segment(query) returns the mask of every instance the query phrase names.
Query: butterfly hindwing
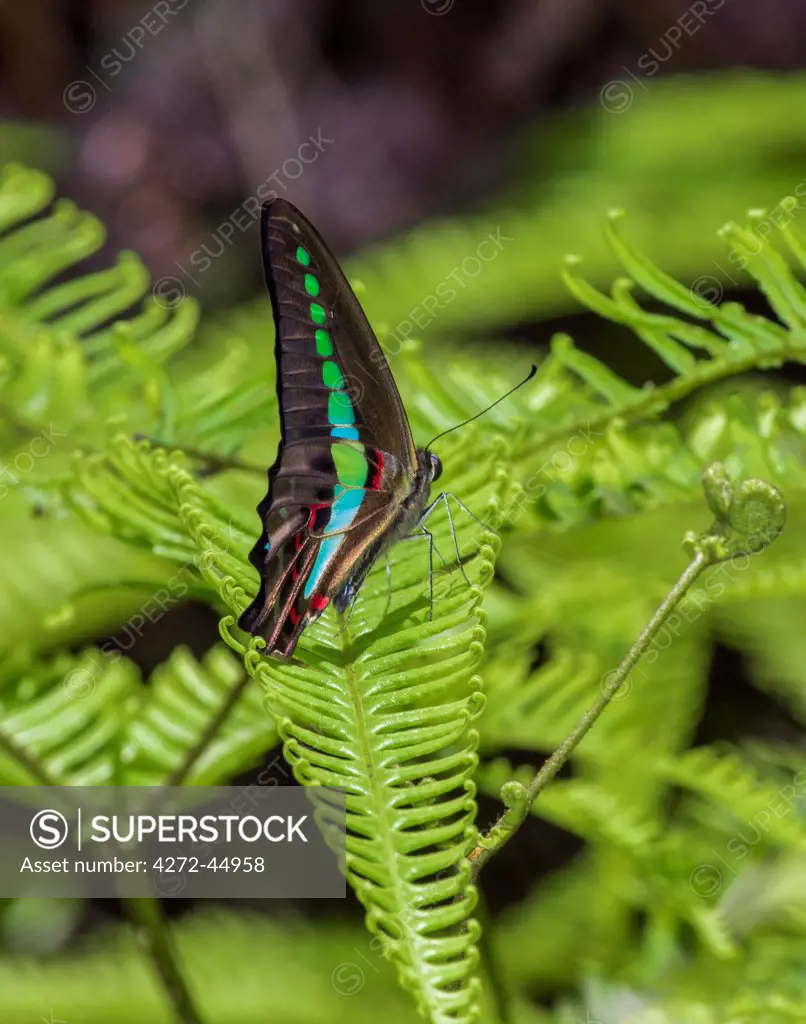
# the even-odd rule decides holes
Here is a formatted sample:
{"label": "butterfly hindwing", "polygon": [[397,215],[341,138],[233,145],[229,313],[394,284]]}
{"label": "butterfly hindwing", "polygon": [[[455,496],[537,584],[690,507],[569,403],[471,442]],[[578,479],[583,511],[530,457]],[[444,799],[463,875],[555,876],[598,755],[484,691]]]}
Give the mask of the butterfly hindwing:
{"label": "butterfly hindwing", "polygon": [[[300,447],[291,445],[291,471],[279,460],[273,468],[269,495],[259,506],[264,522],[263,532],[250,554],[250,560],[262,575],[258,596],[240,619],[241,628],[264,637],[268,648],[282,654],[291,652],[304,628],[321,614],[333,598],[339,607],[338,595],[367,546],[388,531],[396,515],[396,504],[382,485],[384,460],[368,456],[368,487],[338,485],[330,495],[320,485],[310,492],[311,479],[293,474],[293,456],[300,457]],[[338,454],[349,453],[353,447],[342,441],[311,443],[308,454],[336,449]],[[301,501],[300,490],[309,490],[309,500]],[[356,509],[351,523],[344,522]]]}

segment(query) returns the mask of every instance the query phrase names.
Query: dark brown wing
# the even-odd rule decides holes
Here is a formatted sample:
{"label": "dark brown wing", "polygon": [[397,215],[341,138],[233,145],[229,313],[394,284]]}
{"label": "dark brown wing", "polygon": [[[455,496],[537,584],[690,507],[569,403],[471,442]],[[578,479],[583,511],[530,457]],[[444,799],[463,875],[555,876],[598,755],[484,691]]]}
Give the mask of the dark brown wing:
{"label": "dark brown wing", "polygon": [[[368,458],[370,479],[375,489],[340,487],[335,496],[323,486],[309,502],[301,503],[299,493],[301,480],[306,488],[313,488],[320,477],[298,476],[280,466],[272,481],[272,492],[261,504],[264,529],[249,558],[262,575],[259,593],[240,618],[240,627],[265,639],[268,651],[283,656],[291,655],[304,628],[321,614],[353,575],[357,565],[380,537],[395,524],[401,498],[387,487],[402,487],[402,477],[391,456],[376,453]],[[356,514],[346,529],[339,526],[340,506],[346,502],[350,508],[356,506]],[[326,440],[306,446],[324,454],[332,446]],[[292,457],[301,454],[303,446],[296,442],[285,452]]]}
{"label": "dark brown wing", "polygon": [[[316,349],[315,327],[328,332],[334,359],[344,379],[347,393],[354,404],[360,441],[393,455],[412,476],[416,462],[415,448],[405,409],[384,355],[360,305],[341,268],[312,224],[291,204],[280,198],[262,207],[262,233],[264,270],[274,312],[278,399],[280,406],[282,441],[286,443],[320,434],[327,425],[322,395],[321,359]],[[318,325],[312,316],[312,306],[323,310],[324,322]],[[308,264],[299,264],[296,251],[301,247],[310,257]]]}

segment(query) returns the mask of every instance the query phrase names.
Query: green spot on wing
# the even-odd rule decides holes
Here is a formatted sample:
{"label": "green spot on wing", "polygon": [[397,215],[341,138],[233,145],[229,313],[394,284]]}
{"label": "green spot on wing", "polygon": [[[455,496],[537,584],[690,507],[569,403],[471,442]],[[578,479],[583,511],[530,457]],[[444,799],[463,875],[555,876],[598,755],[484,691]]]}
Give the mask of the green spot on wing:
{"label": "green spot on wing", "polygon": [[367,461],[362,447],[358,447],[348,443],[337,443],[332,445],[332,456],[340,483],[346,486],[363,487],[367,476]]}
{"label": "green spot on wing", "polygon": [[348,395],[341,391],[332,391],[329,396],[328,403],[328,419],[331,425],[336,426],[340,425],[345,426],[355,423],[355,415],[352,403]]}
{"label": "green spot on wing", "polygon": [[323,325],[326,321],[326,316],[324,308],[319,303],[311,303],[310,309],[312,320],[316,323]]}
{"label": "green spot on wing", "polygon": [[306,290],[310,295],[314,296],[318,295],[320,288],[319,283],[315,276],[309,273],[305,275],[304,281]]}
{"label": "green spot on wing", "polygon": [[318,327],[315,331],[316,350],[319,355],[328,356],[333,353],[333,349],[330,337],[327,331]]}
{"label": "green spot on wing", "polygon": [[297,261],[304,266],[308,266],[310,263],[310,254],[301,246],[297,248],[296,255]]}
{"label": "green spot on wing", "polygon": [[323,364],[323,381],[328,388],[336,390],[344,387],[344,379],[340,370],[337,364],[328,360]]}

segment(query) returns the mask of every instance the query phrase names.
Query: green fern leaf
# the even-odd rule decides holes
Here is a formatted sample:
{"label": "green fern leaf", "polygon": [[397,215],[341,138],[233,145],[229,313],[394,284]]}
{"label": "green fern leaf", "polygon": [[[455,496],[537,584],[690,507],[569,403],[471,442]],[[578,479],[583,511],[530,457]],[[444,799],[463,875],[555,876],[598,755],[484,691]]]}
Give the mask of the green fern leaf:
{"label": "green fern leaf", "polygon": [[801,848],[806,844],[806,823],[794,808],[793,801],[797,794],[791,784],[785,793],[780,786],[763,782],[752,767],[737,752],[700,747],[658,764],[656,771],[663,780],[700,795],[741,823],[752,826],[766,842]]}
{"label": "green fern leaf", "polygon": [[222,645],[217,645],[198,663],[185,648],[176,648],[169,659],[153,672],[148,690],[137,712],[127,719],[120,738],[122,771],[119,784],[145,786],[172,785],[178,771],[183,773],[183,783],[204,786],[221,785],[254,765],[278,741],[277,731],[266,714],[258,689],[248,683],[244,670]]}
{"label": "green fern leaf", "polygon": [[111,785],[116,775],[116,738],[127,715],[133,712],[138,703],[137,669],[125,659],[104,659],[98,651],[88,651],[76,660],[63,656],[36,668],[20,681],[0,721],[0,777],[3,785]]}
{"label": "green fern leaf", "polygon": [[14,681],[9,678],[2,692],[0,727],[0,782],[4,785],[165,785],[180,781],[198,785],[219,785],[253,766],[277,741],[277,732],[262,708],[260,695],[234,657],[221,644],[198,662],[185,649],[177,648],[167,662],[155,671],[148,686],[143,686],[135,666],[116,651],[87,650],[79,657],[60,655],[45,663],[35,663]]}

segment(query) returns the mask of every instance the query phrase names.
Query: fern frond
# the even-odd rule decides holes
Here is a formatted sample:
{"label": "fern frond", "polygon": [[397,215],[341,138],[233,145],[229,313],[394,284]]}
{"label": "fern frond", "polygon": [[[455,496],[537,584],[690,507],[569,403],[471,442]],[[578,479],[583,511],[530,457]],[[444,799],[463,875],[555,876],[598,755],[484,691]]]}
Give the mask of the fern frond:
{"label": "fern frond", "polygon": [[792,785],[783,787],[763,781],[752,766],[735,751],[699,747],[661,762],[656,767],[657,775],[666,782],[683,788],[702,797],[733,820],[737,819],[757,831],[756,842],[763,834],[766,843],[802,848],[806,843],[806,821],[797,808],[798,790]]}
{"label": "fern frond", "polygon": [[122,769],[119,784],[145,786],[172,785],[178,771],[183,771],[183,783],[202,786],[221,785],[254,765],[278,740],[277,730],[266,714],[259,690],[248,682],[244,670],[223,645],[216,645],[198,662],[186,648],[176,648],[168,660],[153,672],[138,710],[125,721],[120,740]]}
{"label": "fern frond", "polygon": [[118,652],[89,649],[78,657],[62,654],[45,663],[35,663],[14,682],[9,679],[3,689],[0,719],[0,780],[3,785],[130,785],[153,786],[171,784],[181,771],[182,782],[199,785],[219,785],[251,767],[277,742],[277,732],[263,710],[259,691],[248,683],[247,674],[222,644],[197,662],[186,649],[178,647],[144,687],[137,668]]}
{"label": "fern frond", "polygon": [[[501,569],[533,608],[538,635],[547,631],[553,619],[597,618],[614,614],[605,595],[621,594],[621,600],[635,605],[635,592],[653,592],[662,597],[663,579],[671,577],[680,558],[673,543],[663,550],[656,543],[657,536],[679,536],[705,519],[700,497],[700,468],[703,462],[723,459],[737,476],[757,476],[774,481],[786,495],[791,524],[799,523],[806,500],[806,442],[800,396],[796,393],[789,403],[768,392],[733,396],[720,404],[702,407],[680,428],[668,423],[629,428],[612,425],[595,447],[552,471],[552,480],[543,475],[545,494],[527,491],[502,511],[503,521],[514,526],[502,553]],[[718,569],[693,590],[679,611],[687,623],[720,614],[719,609],[729,603],[733,609],[746,599],[775,594],[794,596],[803,593],[806,582],[806,551],[797,526],[762,559],[738,559]],[[541,595],[531,598],[534,578],[541,578]]]}
{"label": "fern frond", "polygon": [[[133,590],[122,581],[153,581],[153,590],[158,590],[174,571],[169,563],[87,528],[84,523],[49,516],[36,520],[24,515],[20,502],[3,521],[3,544],[0,548],[0,575],[5,585],[0,588],[0,620],[3,626],[0,636],[0,650],[11,654],[20,648],[51,653],[63,647],[109,634],[139,608],[143,601],[143,589]],[[4,507],[16,504],[14,495],[9,494],[3,501]]]}
{"label": "fern frond", "polygon": [[[503,749],[517,748],[545,753],[554,750],[591,706],[641,626],[632,627],[633,620],[646,621],[652,610],[652,601],[634,596],[615,603],[611,616],[600,611],[595,624],[578,610],[589,629],[581,634],[578,618],[570,619],[558,600],[556,623],[547,627],[547,661],[525,677],[507,678],[504,673],[486,677],[488,708],[480,724],[483,752],[490,758]],[[574,765],[587,779],[602,782],[623,794],[635,806],[655,806],[663,790],[650,768],[658,758],[687,746],[699,718],[707,678],[708,650],[703,641],[703,623],[692,623],[685,632],[662,640],[663,647],[652,648],[627,679],[618,698],[575,752]],[[664,728],[647,735],[646,718],[664,722]],[[622,765],[628,761],[637,769],[626,777]],[[578,650],[571,655],[570,645],[575,644]]]}
{"label": "fern frond", "polygon": [[94,420],[96,433],[105,413],[119,412],[119,403],[104,398],[102,385],[113,386],[118,396],[129,387],[128,399],[131,404],[132,360],[126,354],[127,346],[135,348],[143,360],[156,367],[188,342],[197,324],[197,306],[191,301],[170,311],[149,298],[132,320],[116,320],[145,297],[149,278],[140,260],[133,253],[122,253],[116,267],[55,285],[50,283],[58,274],[94,253],[103,244],[105,232],[99,221],[64,200],[56,203],[52,211],[41,215],[51,198],[52,187],[44,175],[11,165],[0,176],[0,209],[5,233],[0,240],[0,352],[6,357],[9,376],[2,397],[20,425],[32,431],[55,421],[62,432]]}
{"label": "fern frond", "polygon": [[[577,429],[598,429],[620,417],[641,418],[664,412],[670,405],[709,384],[756,369],[780,366],[786,361],[806,362],[806,335],[802,310],[806,305],[806,291],[768,239],[750,235],[758,244],[756,256],[749,248],[748,232],[731,223],[722,234],[747,261],[747,268],[784,324],[748,312],[738,303],[713,304],[694,288],[688,289],[672,279],[626,241],[616,226],[621,215],[620,210],[610,215],[608,239],[631,279],[617,279],[608,298],[576,274],[577,258],[568,258],[564,275],[565,283],[578,300],[602,317],[630,328],[675,374],[668,384],[635,388],[594,357],[579,351],[567,336],[554,338],[550,355],[541,366],[541,374],[555,378],[559,374],[569,374],[582,382],[590,400],[559,420],[560,426],[536,439],[537,448],[555,444]],[[634,282],[640,285],[647,294],[671,308],[672,314],[646,312],[631,295]],[[793,227],[780,233],[795,258],[804,252],[793,244]],[[705,358],[697,358],[696,351],[705,352]]]}
{"label": "fern frond", "polygon": [[3,785],[111,785],[117,773],[117,738],[127,715],[133,713],[139,701],[138,672],[125,658],[105,658],[98,650],[88,650],[77,659],[61,656],[46,664],[37,666],[21,680],[7,702],[0,719],[0,777]]}
{"label": "fern frond", "polygon": [[[245,647],[229,633],[233,617],[223,620],[224,638],[245,656],[248,671],[259,681],[284,741],[284,753],[302,783],[345,787],[347,794],[347,874],[367,910],[367,922],[430,1021],[471,1021],[479,1000],[475,946],[479,931],[470,918],[476,899],[465,858],[475,839],[473,776],[477,735],[469,726],[482,707],[474,670],[480,660],[484,633],[479,601],[492,576],[493,537],[467,516],[455,516],[456,538],[471,588],[449,559],[453,548],[447,517],[435,517],[433,530],[438,550],[446,560],[435,581],[434,619],[429,619],[427,546],[402,543],[392,550],[393,603],[386,612],[387,587],[382,565],[363,585],[349,626],[342,632],[330,610],[304,634],[296,652],[303,665],[261,659],[258,641]],[[244,512],[224,504],[190,475],[184,458],[120,438],[103,455],[79,465],[80,480],[64,490],[69,505],[101,527],[182,564],[233,614],[245,608],[255,575],[245,556],[250,544],[240,525]],[[500,444],[477,446],[478,457],[470,465],[455,461],[446,483],[481,517],[492,515],[507,481]]]}
{"label": "fern frond", "polygon": [[[457,533],[475,587],[446,575],[447,588],[437,587],[433,622],[427,618],[426,563],[401,545],[392,552],[393,601],[385,616],[386,589],[383,574],[376,571],[363,586],[350,626],[339,636],[339,623],[329,618],[301,644],[304,667],[260,660],[252,644],[246,665],[261,684],[285,742],[285,754],[302,784],[344,786],[347,794],[347,875],[367,911],[367,926],[380,940],[382,951],[396,963],[403,984],[413,992],[422,1013],[432,1022],[473,1020],[480,994],[475,976],[478,928],[470,918],[476,899],[465,857],[475,842],[473,776],[477,735],[469,726],[482,707],[474,670],[480,659],[484,633],[478,601],[492,574],[492,548],[482,546],[483,534],[473,521]],[[460,475],[462,495],[477,509],[491,478],[489,461],[481,460]],[[436,539],[445,538],[444,523]]]}
{"label": "fern frond", "polygon": [[[514,457],[527,461],[520,467],[525,480],[545,466],[553,445],[565,455],[564,442],[578,432],[585,447],[606,428],[620,425],[619,421],[652,418],[667,410],[670,405],[712,384],[756,369],[777,367],[788,361],[806,362],[806,323],[801,312],[806,306],[806,292],[789,265],[806,253],[792,224],[778,232],[790,255],[790,263],[783,259],[769,240],[731,223],[721,234],[746,261],[748,270],[783,322],[749,313],[737,303],[713,304],[693,289],[679,284],[624,239],[618,227],[619,212],[611,215],[608,231],[610,245],[630,277],[616,280],[609,298],[577,275],[578,258],[568,258],[563,277],[568,288],[579,301],[605,319],[629,328],[675,374],[667,384],[636,387],[618,376],[600,360],[579,350],[568,336],[557,335],[531,386],[498,409],[495,427],[517,435],[519,422],[531,421],[528,433],[521,431]],[[474,390],[456,365],[437,384],[442,408],[467,417],[495,397],[498,380],[480,388],[478,373]],[[435,386],[431,380],[425,389],[417,361],[408,369],[410,342],[395,353],[394,362],[404,381],[409,376],[420,385],[411,388],[416,409],[417,395],[427,395]],[[645,311],[631,295],[635,284],[671,310],[667,314]],[[576,461],[579,451],[574,450],[567,463]]]}
{"label": "fern frond", "polygon": [[519,674],[503,672],[499,685],[489,685],[486,710],[481,723],[482,751],[490,751],[506,747],[552,750],[589,704],[602,674],[602,666],[593,652],[584,652],[577,656],[572,651],[559,649],[548,662],[524,679]]}
{"label": "fern frond", "polygon": [[105,231],[95,217],[78,211],[71,202],[58,202],[48,210],[54,188],[47,176],[12,165],[0,175],[0,381],[2,470],[0,476],[5,538],[0,573],[11,585],[0,596],[0,611],[8,631],[4,647],[12,642],[52,649],[68,638],[71,643],[115,623],[114,616],[127,606],[125,596],[112,603],[81,602],[82,633],[48,625],[57,606],[87,586],[111,577],[135,579],[155,570],[154,559],[135,559],[120,546],[104,541],[95,548],[86,531],[67,523],[33,523],[20,492],[39,502],[42,482],[69,471],[69,456],[79,443],[101,442],[111,421],[133,423],[132,429],[150,429],[163,404],[164,373],[160,364],[191,339],[198,314],[193,301],[171,311],[146,296],[148,277],[140,259],[126,252],[112,268],[54,283],[55,277],[101,248]]}
{"label": "fern frond", "polygon": [[[362,297],[373,324],[385,324],[393,336],[424,336],[431,343],[448,332],[470,335],[479,330],[519,324],[530,318],[539,321],[573,311],[556,271],[570,240],[587,255],[596,284],[606,284],[618,267],[596,226],[603,210],[622,204],[630,210],[638,241],[678,277],[692,281],[705,271],[723,284],[737,275],[734,264],[726,270],[724,248],[709,229],[749,207],[775,203],[790,194],[802,177],[803,129],[777,125],[779,111],[797,105],[803,86],[801,75],[787,76],[734,72],[691,78],[671,75],[653,80],[651,90],[637,89],[628,116],[614,116],[605,103],[563,113],[529,141],[528,168],[515,192],[471,216],[427,222],[397,240],[370,248],[348,263],[349,274],[366,286]],[[491,235],[506,239],[494,260],[489,245],[477,256],[478,245]],[[694,125],[690,113],[696,105],[713,112],[709,125]],[[684,155],[697,152],[696,167]]]}

